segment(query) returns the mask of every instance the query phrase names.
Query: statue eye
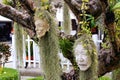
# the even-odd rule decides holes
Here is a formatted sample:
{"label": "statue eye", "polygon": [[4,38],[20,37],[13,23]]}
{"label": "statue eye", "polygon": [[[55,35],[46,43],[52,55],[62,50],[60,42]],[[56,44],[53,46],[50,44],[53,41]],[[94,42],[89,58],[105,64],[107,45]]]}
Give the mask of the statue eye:
{"label": "statue eye", "polygon": [[76,0],[76,3],[77,1],[80,5],[82,2],[82,0]]}
{"label": "statue eye", "polygon": [[97,3],[94,1],[93,0],[92,5],[95,5]]}

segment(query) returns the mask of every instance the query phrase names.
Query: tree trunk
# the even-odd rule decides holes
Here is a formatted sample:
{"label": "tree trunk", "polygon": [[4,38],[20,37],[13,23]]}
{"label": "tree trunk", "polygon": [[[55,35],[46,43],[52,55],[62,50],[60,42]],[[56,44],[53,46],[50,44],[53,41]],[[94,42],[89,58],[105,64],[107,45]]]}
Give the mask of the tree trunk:
{"label": "tree trunk", "polygon": [[17,58],[17,63],[18,67],[17,65],[18,69],[19,67],[23,67],[23,31],[22,33],[23,28],[22,27],[21,28],[19,24],[15,23],[14,26],[14,30],[15,40],[16,50],[17,54],[16,52]]}
{"label": "tree trunk", "polygon": [[63,26],[65,34],[69,35],[71,30],[71,27],[70,22],[71,24],[70,19],[70,13],[68,5],[65,3],[64,2],[63,11]]}
{"label": "tree trunk", "polygon": [[[45,35],[39,38],[40,53],[42,62],[42,67],[44,72],[45,78],[45,80],[61,80],[62,71],[60,67],[60,60],[58,56],[59,45],[58,44],[58,38],[56,30],[57,31],[56,27],[57,28],[55,24],[55,22],[51,16],[50,17],[49,13],[47,14],[42,14],[47,16],[47,22],[49,23],[49,27],[50,27],[49,31],[45,33]],[[37,34],[39,35],[39,31]],[[39,16],[38,18],[40,18]]]}

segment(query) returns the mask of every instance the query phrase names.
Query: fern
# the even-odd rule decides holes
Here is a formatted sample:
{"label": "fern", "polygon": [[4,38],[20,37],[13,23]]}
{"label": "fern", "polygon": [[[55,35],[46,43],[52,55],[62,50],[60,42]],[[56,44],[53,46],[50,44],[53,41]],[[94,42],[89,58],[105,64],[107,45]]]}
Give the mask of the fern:
{"label": "fern", "polygon": [[64,56],[65,57],[67,58],[70,54],[71,52],[72,54],[73,46],[74,42],[69,40],[65,38],[64,39],[60,39],[59,41],[60,49],[61,49]]}

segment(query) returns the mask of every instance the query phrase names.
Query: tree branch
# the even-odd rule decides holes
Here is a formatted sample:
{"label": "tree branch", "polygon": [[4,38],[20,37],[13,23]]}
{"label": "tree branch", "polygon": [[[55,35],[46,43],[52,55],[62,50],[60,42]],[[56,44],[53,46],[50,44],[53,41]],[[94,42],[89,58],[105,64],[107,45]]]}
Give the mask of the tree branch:
{"label": "tree branch", "polygon": [[[98,61],[99,59],[99,63],[98,70],[99,68],[98,75],[100,76],[104,75],[104,74],[112,71],[120,67],[120,61],[119,61],[120,59],[120,55],[115,56],[114,54],[116,53],[112,53],[111,49],[102,49],[99,54]],[[119,54],[120,54],[120,53],[119,52]]]}
{"label": "tree branch", "polygon": [[[95,17],[95,19],[99,17],[103,11],[104,7],[105,9],[104,5],[106,4],[102,5],[101,4],[100,0],[90,0],[90,1],[86,3],[88,8],[87,10],[86,8],[86,13],[91,15]],[[81,17],[78,15],[82,13],[81,7],[82,5],[82,0],[64,0],[68,5],[72,11],[75,15],[79,22],[81,18]]]}
{"label": "tree branch", "polygon": [[4,5],[0,3],[0,15],[4,16],[14,21],[15,21],[23,26],[23,27],[28,28],[31,30],[35,30],[34,27],[35,29],[34,21],[32,21],[31,16],[27,14],[25,14],[9,6]]}
{"label": "tree branch", "polygon": [[33,15],[35,13],[34,2],[31,0],[19,0],[19,1],[22,5],[22,6],[29,14]]}

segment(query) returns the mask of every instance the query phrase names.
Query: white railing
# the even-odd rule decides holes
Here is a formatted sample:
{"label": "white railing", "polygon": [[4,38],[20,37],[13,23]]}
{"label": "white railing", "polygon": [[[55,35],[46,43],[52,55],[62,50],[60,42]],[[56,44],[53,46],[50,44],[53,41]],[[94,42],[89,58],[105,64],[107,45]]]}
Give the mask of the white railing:
{"label": "white railing", "polygon": [[[31,39],[29,38],[31,37],[27,36],[27,40],[24,36],[23,34],[23,57],[24,67],[25,67],[27,62],[28,66],[28,67],[39,68],[40,68],[40,64],[41,62],[39,52],[39,48],[37,44]],[[67,71],[70,70],[70,69],[72,65],[69,60],[65,58],[62,54],[63,53],[59,53],[59,55],[61,62],[60,62],[62,69],[67,70]],[[13,37],[12,42],[12,54],[13,64],[13,68],[16,68],[16,64],[17,66],[16,61],[17,61],[16,58],[16,54],[15,45],[14,34],[13,36],[12,39]],[[32,45],[33,51],[33,59],[29,59],[31,58],[30,55],[31,52],[30,47],[30,43],[33,43],[33,47]],[[95,40],[97,44],[98,43],[97,40],[98,42],[97,36],[94,37],[93,35],[94,42]],[[28,50],[28,57],[26,60],[26,50]],[[28,46],[27,48],[25,47]]]}
{"label": "white railing", "polygon": [[[25,48],[26,44],[25,46],[26,43],[23,43],[24,45],[23,44],[24,48],[23,46],[24,50],[24,58],[23,56],[24,62],[24,66],[26,66],[26,63],[27,61],[28,67],[37,67],[39,65],[40,68],[40,60],[41,62],[39,52],[39,48],[36,43],[32,40],[31,40],[29,36],[28,35],[27,39],[24,39],[24,37],[22,38],[26,41],[24,42],[28,42],[27,43],[28,48],[27,46],[28,50],[27,48],[28,52],[28,59],[26,60],[26,46]],[[67,70],[70,70],[70,68],[72,65],[69,60],[62,55],[62,53],[59,53],[59,55],[61,62],[60,62],[62,69],[69,71]],[[30,44],[32,41],[33,45],[32,47],[33,49],[33,60],[30,59],[30,55],[31,51],[30,48]],[[36,65],[36,63],[37,63],[37,64]],[[66,65],[66,68],[65,67]],[[65,69],[64,69],[64,68],[65,68]]]}
{"label": "white railing", "polygon": [[[24,66],[27,66],[27,67],[34,67],[35,69],[37,67],[40,68],[40,57],[39,54],[40,52],[39,52],[39,48],[38,45],[32,39],[31,40],[29,36],[27,36],[27,39],[25,39],[25,37],[23,36],[23,41],[24,43],[23,43],[23,52],[24,52],[23,61],[24,62]],[[31,47],[33,51],[31,52]],[[33,53],[33,55],[31,56],[31,53]],[[34,45],[31,45],[31,43]],[[28,54],[26,55],[26,54]],[[27,46],[27,47],[26,47]],[[28,55],[28,56],[27,56]]]}
{"label": "white railing", "polygon": [[60,63],[63,70],[64,71],[70,71],[71,69],[72,64],[71,63],[68,59],[64,57],[62,53],[57,54],[59,55],[61,62]]}
{"label": "white railing", "polygon": [[[39,52],[39,48],[37,44],[31,39],[29,38],[31,37],[27,36],[27,40],[23,34],[23,44],[22,42],[23,46],[23,61],[24,65],[23,66],[25,67],[27,62],[28,66],[26,67],[33,68],[40,68],[40,64],[41,62]],[[12,54],[11,58],[12,60],[12,64],[11,62],[12,66],[10,67],[14,68],[17,68],[17,64],[16,51],[17,53],[15,46],[15,39],[13,34],[12,39],[12,53],[10,54]],[[72,64],[71,65],[70,61],[63,56],[62,53],[59,53],[59,55],[61,62],[60,61],[61,66],[63,69],[68,71],[70,68]],[[33,45],[32,47],[33,49],[33,58],[31,61],[30,57],[31,59],[30,55],[31,51],[30,48],[30,44],[32,41]],[[26,59],[27,54],[26,56],[26,50],[28,50],[28,58]],[[28,46],[27,48],[25,47]]]}

